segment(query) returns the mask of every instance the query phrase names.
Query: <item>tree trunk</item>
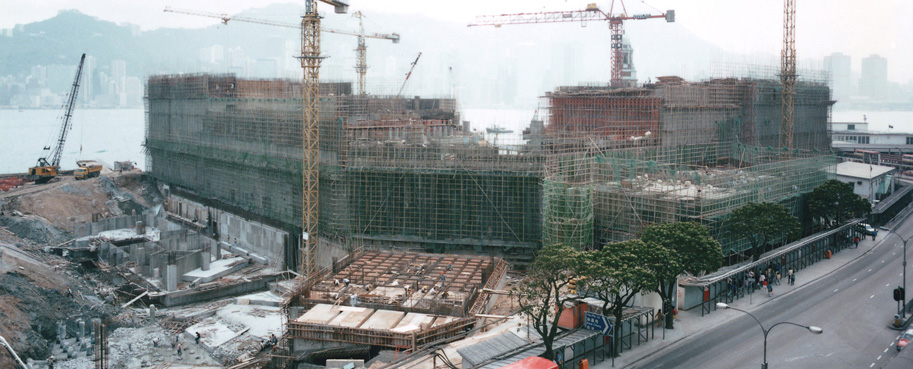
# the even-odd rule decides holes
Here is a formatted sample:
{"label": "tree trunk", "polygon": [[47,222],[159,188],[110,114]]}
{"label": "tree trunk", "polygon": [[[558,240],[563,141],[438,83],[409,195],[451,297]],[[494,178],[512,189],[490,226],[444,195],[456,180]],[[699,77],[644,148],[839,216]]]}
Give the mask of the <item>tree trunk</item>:
{"label": "tree trunk", "polygon": [[665,329],[674,329],[674,314],[673,312],[674,308],[672,305],[671,300],[664,300],[663,303],[663,317],[665,321]]}

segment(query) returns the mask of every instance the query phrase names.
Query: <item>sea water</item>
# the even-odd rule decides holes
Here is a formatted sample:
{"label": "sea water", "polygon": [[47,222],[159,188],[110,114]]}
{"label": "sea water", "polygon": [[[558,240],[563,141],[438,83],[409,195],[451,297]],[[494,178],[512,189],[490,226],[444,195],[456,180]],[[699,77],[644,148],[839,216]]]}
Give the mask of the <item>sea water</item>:
{"label": "sea water", "polygon": [[[143,152],[144,130],[144,109],[88,109],[76,108],[71,119],[72,126],[65,143],[61,158],[60,165],[64,170],[77,168],[76,160],[97,160],[110,166],[116,161],[132,161],[140,169],[145,169],[145,156]],[[42,148],[56,146],[60,131],[63,112],[56,109],[0,110],[0,174],[11,173],[26,173],[29,167],[36,165],[39,158],[48,156],[51,152]]]}

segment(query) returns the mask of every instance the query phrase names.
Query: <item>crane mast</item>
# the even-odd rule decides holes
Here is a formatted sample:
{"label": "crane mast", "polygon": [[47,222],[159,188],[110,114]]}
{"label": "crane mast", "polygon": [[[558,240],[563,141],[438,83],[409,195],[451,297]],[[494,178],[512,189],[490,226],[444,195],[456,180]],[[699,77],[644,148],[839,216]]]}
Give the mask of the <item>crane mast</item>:
{"label": "crane mast", "polygon": [[[29,175],[35,177],[35,183],[46,183],[55,177],[58,172],[63,150],[69,130],[71,129],[71,120],[79,90],[83,67],[86,55],[83,53],[80,60],[73,83],[67,97],[67,101],[64,106],[64,113],[60,130],[57,136],[56,144],[51,151],[48,156],[39,158],[36,166],[29,169]],[[51,148],[45,147],[46,150]]]}
{"label": "crane mast", "polygon": [[780,75],[782,86],[782,109],[781,146],[790,149],[794,149],[794,109],[796,74],[795,23],[795,17],[796,5],[795,0],[784,0],[783,48],[781,51],[781,71]]}

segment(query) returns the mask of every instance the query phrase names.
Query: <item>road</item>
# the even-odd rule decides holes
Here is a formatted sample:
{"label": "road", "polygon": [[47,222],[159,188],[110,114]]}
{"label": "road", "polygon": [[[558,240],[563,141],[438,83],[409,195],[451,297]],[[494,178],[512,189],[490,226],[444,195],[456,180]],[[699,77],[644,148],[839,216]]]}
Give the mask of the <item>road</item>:
{"label": "road", "polygon": [[[767,327],[777,322],[786,321],[822,327],[825,333],[815,335],[800,327],[781,325],[772,330],[768,337],[767,359],[770,368],[880,368],[898,353],[893,345],[900,332],[887,328],[897,308],[892,296],[893,289],[901,284],[903,245],[898,236],[891,234],[872,250],[853,262],[806,286],[768,302],[750,311]],[[763,333],[757,322],[743,313],[730,310],[713,313],[733,314],[735,318],[707,331],[688,338],[633,364],[630,368],[758,368],[763,361]],[[908,217],[897,230],[904,238],[913,236],[913,217]],[[757,293],[755,297],[765,299],[763,294]],[[913,290],[913,278],[909,287]]]}

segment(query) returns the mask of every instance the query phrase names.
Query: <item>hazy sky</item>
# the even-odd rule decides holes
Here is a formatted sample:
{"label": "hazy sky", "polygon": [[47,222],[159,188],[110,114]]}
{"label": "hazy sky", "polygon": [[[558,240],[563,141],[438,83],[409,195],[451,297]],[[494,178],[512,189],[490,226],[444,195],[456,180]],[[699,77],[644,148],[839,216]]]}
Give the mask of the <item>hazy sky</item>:
{"label": "hazy sky", "polygon": [[[913,68],[908,67],[913,59],[913,23],[909,20],[913,11],[913,0],[797,0],[797,46],[800,59],[819,59],[833,52],[841,52],[853,56],[853,70],[859,71],[860,59],[871,54],[878,54],[888,58],[888,79],[903,83],[913,80]],[[630,0],[626,2],[629,14],[653,12],[669,9],[676,9],[676,22],[702,38],[725,49],[741,53],[778,54],[782,42],[783,0],[654,0],[646,1]],[[167,6],[232,14],[251,8],[263,7],[272,1],[210,0],[179,1],[169,0],[126,1],[122,0],[34,0],[30,1],[0,0],[0,28],[9,28],[17,24],[28,23],[53,17],[60,9],[74,9],[108,21],[135,23],[145,30],[163,27],[205,27],[218,21],[176,15],[161,12]],[[472,0],[450,1],[408,0],[369,1],[350,0],[350,11],[361,10],[367,14],[382,13],[417,14],[463,24],[471,22],[476,15],[524,12],[583,9],[590,0]],[[297,15],[276,14],[276,20],[297,21]],[[606,12],[611,2],[603,0],[596,3]],[[329,17],[334,16],[330,7],[325,5],[320,8]]]}

